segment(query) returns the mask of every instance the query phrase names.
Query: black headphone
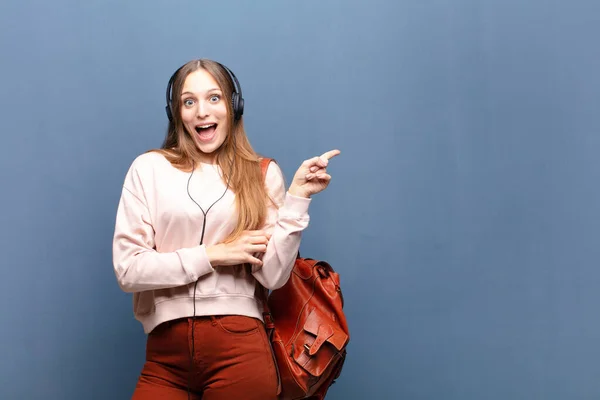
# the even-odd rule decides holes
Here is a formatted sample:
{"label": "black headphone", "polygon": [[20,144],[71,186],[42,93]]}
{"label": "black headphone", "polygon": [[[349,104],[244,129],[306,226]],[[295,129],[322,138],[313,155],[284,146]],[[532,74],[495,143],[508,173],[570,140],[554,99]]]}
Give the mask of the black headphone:
{"label": "black headphone", "polygon": [[[233,72],[229,68],[222,64],[217,62],[228,74],[233,84],[234,89],[231,100],[234,117],[234,121],[239,120],[243,114],[244,108],[244,100],[242,96],[242,91],[238,80]],[[172,108],[172,87],[176,76],[183,66],[175,71],[169,80],[166,92],[166,102],[167,104],[165,108],[169,121],[173,121]]]}

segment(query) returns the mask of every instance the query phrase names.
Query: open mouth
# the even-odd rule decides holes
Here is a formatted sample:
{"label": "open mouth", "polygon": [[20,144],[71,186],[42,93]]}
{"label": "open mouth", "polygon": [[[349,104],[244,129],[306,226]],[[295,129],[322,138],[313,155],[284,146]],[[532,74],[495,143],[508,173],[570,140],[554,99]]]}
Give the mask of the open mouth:
{"label": "open mouth", "polygon": [[195,129],[201,141],[207,141],[211,140],[214,136],[216,131],[217,125],[216,123],[210,123],[212,124],[207,124],[199,125],[195,126]]}

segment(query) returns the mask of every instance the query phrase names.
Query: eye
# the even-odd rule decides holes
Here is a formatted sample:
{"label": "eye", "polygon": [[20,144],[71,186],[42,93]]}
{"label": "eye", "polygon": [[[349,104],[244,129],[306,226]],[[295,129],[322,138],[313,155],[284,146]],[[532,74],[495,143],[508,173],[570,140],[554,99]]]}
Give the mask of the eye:
{"label": "eye", "polygon": [[211,103],[215,103],[219,101],[221,97],[219,96],[221,95],[211,95],[209,99],[209,100]]}
{"label": "eye", "polygon": [[194,104],[195,103],[193,99],[186,99],[183,101],[183,105],[186,107],[192,107]]}

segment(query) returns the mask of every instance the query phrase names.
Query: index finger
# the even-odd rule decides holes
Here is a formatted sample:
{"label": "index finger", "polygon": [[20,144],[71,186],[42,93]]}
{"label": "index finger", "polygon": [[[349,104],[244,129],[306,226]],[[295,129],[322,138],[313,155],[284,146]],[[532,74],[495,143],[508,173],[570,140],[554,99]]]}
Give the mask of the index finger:
{"label": "index finger", "polygon": [[328,160],[340,154],[341,153],[340,150],[336,149],[323,153],[320,157],[321,159],[329,161]]}

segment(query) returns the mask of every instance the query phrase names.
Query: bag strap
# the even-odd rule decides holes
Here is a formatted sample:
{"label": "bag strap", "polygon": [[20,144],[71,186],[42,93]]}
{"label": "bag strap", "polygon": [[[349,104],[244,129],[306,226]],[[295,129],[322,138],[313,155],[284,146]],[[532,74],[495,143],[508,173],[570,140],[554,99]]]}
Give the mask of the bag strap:
{"label": "bag strap", "polygon": [[[263,317],[265,321],[265,325],[267,329],[274,328],[273,320],[270,311],[268,304],[268,298],[269,290],[257,282],[259,287],[259,297],[263,304]],[[271,158],[264,157],[260,159],[260,163],[263,179],[265,178],[268,167],[271,162],[277,162]],[[298,251],[296,258],[300,258],[300,254]]]}
{"label": "bag strap", "polygon": [[271,161],[275,161],[273,159],[264,157],[260,159],[260,163],[263,179],[265,178],[266,174],[266,172]]}
{"label": "bag strap", "polygon": [[[259,283],[257,281],[259,288],[259,297],[263,304],[263,317],[265,320],[265,324],[267,329],[275,327],[274,326],[272,318],[268,304],[268,289],[264,287]],[[263,180],[266,176],[266,173],[269,165],[274,159],[264,157],[260,159],[260,163]]]}

